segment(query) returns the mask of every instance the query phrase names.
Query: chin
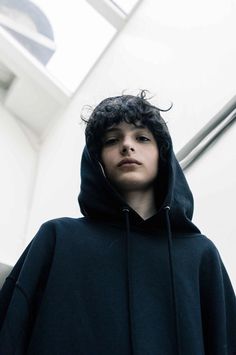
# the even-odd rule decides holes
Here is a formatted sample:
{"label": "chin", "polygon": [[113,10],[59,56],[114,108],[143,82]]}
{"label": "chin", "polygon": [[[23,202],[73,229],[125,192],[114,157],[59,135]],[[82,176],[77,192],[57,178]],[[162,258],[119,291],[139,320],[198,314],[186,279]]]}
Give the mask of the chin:
{"label": "chin", "polygon": [[130,180],[123,181],[119,181],[116,185],[118,189],[122,191],[142,190],[148,185],[145,183],[143,183],[143,181],[132,179],[128,179]]}

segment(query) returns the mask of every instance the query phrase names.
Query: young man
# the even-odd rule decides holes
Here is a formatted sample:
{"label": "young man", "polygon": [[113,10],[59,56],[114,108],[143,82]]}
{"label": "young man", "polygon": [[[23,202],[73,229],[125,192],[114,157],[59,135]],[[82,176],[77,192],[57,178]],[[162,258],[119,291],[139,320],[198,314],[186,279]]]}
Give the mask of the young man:
{"label": "young man", "polygon": [[44,223],[38,233],[24,252],[6,281],[1,293],[0,325],[0,354],[85,355],[236,355],[236,304],[235,295],[228,276],[216,247],[191,221],[193,210],[193,199],[185,178],[173,152],[170,136],[159,109],[149,104],[143,90],[139,96],[124,95],[105,99],[96,107],[88,121],[86,129],[86,145],[81,162],[81,191],[79,197],[79,204],[84,217],[79,219],[61,218]]}

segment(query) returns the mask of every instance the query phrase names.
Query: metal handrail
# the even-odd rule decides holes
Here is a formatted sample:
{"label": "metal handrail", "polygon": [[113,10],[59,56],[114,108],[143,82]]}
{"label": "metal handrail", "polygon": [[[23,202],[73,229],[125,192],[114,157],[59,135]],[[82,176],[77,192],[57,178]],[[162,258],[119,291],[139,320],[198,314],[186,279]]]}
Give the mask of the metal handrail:
{"label": "metal handrail", "polygon": [[217,139],[235,122],[236,116],[236,96],[235,96],[204,126],[176,155],[178,160],[181,166],[184,170],[188,168],[195,160],[199,158],[206,149]]}

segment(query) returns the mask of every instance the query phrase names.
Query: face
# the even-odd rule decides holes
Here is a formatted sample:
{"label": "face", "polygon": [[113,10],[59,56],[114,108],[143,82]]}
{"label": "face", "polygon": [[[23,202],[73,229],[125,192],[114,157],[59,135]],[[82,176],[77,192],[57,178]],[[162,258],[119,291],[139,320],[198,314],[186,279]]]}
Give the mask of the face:
{"label": "face", "polygon": [[124,122],[122,122],[113,126],[107,130],[103,139],[103,145],[101,155],[102,164],[107,177],[114,186],[120,191],[145,191],[153,188],[153,184],[158,172],[159,153],[156,141],[149,129],[143,126],[138,126]]}

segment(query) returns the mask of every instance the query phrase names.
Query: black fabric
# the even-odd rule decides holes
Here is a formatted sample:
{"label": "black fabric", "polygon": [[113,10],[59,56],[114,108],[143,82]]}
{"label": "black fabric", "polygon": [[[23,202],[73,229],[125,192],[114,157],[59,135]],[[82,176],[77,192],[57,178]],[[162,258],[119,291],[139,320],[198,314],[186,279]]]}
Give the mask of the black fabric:
{"label": "black fabric", "polygon": [[191,222],[193,211],[193,198],[185,178],[172,150],[170,152],[167,165],[161,169],[156,182],[156,197],[159,210],[155,215],[145,221],[127,205],[106,179],[100,165],[85,148],[82,159],[81,170],[81,191],[79,197],[79,204],[84,217],[76,219],[70,218],[60,218],[44,223],[15,266],[7,279],[0,293],[0,354],[59,355],[236,355],[236,301],[234,292],[226,270],[216,247],[211,240],[201,234],[198,228]]}

